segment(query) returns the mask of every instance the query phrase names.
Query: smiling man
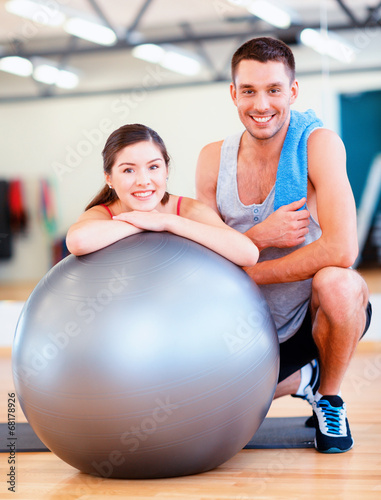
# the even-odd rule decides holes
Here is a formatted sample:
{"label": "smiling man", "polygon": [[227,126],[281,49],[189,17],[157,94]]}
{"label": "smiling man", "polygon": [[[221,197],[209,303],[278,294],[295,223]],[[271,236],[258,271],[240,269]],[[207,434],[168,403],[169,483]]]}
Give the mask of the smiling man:
{"label": "smiling man", "polygon": [[289,109],[298,97],[299,86],[295,76],[295,62],[291,49],[279,40],[263,37],[247,41],[233,54],[231,95],[245,130],[223,140],[207,145],[200,153],[196,177],[198,198],[213,207],[226,223],[250,237],[260,250],[259,264],[244,269],[260,287],[269,305],[276,324],[280,345],[280,376],[275,397],[291,394],[307,400],[313,406],[313,419],[307,420],[307,425],[314,425],[316,429],[315,447],[319,452],[332,453],[345,452],[352,448],[353,442],[340,389],[343,378],[359,340],[369,327],[371,315],[367,286],[359,274],[350,268],[357,256],[356,209],[346,170],[345,148],[337,134],[324,128],[312,110],[301,113]]}

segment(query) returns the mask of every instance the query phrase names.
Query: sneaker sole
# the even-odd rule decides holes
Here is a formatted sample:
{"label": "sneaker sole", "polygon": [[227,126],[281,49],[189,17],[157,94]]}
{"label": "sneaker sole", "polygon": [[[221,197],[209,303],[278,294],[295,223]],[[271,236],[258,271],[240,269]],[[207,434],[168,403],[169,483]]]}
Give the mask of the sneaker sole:
{"label": "sneaker sole", "polygon": [[318,449],[317,444],[316,437],[314,440],[315,448],[318,452],[323,453],[329,454],[332,453],[344,453],[352,449],[354,444],[354,443],[348,448],[343,450],[335,447],[330,448],[327,450],[322,450]]}

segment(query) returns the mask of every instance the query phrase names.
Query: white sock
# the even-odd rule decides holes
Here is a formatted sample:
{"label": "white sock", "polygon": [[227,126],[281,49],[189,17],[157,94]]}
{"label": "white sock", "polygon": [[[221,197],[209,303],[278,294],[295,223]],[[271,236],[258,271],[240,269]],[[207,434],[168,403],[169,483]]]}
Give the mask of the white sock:
{"label": "white sock", "polygon": [[310,383],[312,375],[312,367],[311,363],[307,364],[301,368],[301,379],[299,387],[295,395],[304,396],[304,390],[309,383]]}
{"label": "white sock", "polygon": [[[324,396],[318,392],[320,391],[317,391],[315,395],[315,401],[317,402]],[[337,395],[341,397],[342,397],[342,396],[341,389]]]}

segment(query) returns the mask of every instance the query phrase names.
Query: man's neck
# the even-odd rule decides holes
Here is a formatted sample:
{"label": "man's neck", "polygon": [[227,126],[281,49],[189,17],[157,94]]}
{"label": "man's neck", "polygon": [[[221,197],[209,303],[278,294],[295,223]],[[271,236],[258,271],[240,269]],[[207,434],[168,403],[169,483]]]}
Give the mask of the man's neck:
{"label": "man's neck", "polygon": [[240,148],[242,148],[243,152],[248,153],[250,156],[253,155],[257,158],[266,158],[268,159],[280,156],[287,133],[290,120],[290,115],[282,128],[272,137],[268,139],[259,139],[254,137],[246,130],[242,136]]}

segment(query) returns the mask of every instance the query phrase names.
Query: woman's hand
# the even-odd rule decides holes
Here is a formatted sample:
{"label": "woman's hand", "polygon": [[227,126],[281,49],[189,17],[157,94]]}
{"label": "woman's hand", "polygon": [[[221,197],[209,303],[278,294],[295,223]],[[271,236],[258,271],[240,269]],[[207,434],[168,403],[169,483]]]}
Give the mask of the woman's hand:
{"label": "woman's hand", "polygon": [[113,220],[126,222],[133,225],[138,228],[143,230],[156,231],[166,231],[168,227],[169,218],[173,217],[171,214],[161,213],[155,210],[149,212],[135,211],[125,212],[113,217]]}
{"label": "woman's hand", "polygon": [[188,198],[184,198],[181,207],[182,215],[178,216],[173,213],[163,213],[155,210],[148,212],[135,211],[125,212],[113,217],[113,221],[124,222],[138,230],[166,231],[194,241],[216,252],[240,266],[254,266],[257,262],[259,253],[257,248],[250,238],[227,226],[216,213],[213,209],[195,200]]}
{"label": "woman's hand", "polygon": [[81,215],[77,222],[70,227],[67,234],[66,241],[67,246],[70,252],[77,256],[84,255],[98,250],[124,238],[142,231],[143,230],[131,224],[123,222],[111,220],[109,215],[103,207],[96,206],[91,208]]}

